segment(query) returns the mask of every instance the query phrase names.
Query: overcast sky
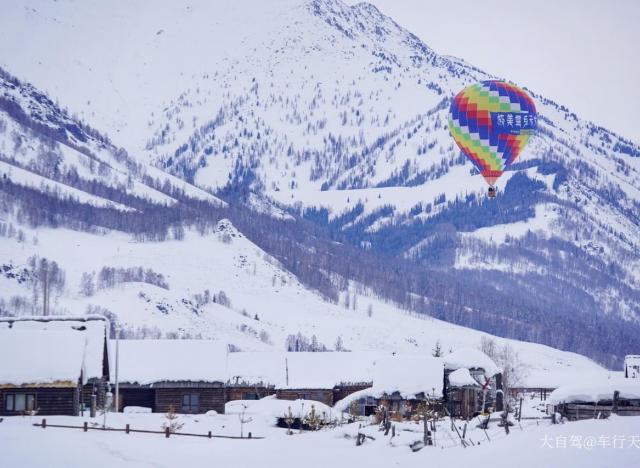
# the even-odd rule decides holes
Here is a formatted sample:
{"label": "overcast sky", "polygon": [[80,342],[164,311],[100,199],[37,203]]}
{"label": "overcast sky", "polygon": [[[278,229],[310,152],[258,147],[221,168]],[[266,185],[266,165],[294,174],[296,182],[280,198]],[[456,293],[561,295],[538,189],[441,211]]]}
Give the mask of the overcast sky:
{"label": "overcast sky", "polygon": [[[532,0],[528,1],[504,0],[368,0],[384,13],[415,34],[438,53],[457,56],[490,73],[512,80],[568,107],[578,115],[640,143],[640,0]],[[352,4],[359,3],[354,0],[345,0]]]}

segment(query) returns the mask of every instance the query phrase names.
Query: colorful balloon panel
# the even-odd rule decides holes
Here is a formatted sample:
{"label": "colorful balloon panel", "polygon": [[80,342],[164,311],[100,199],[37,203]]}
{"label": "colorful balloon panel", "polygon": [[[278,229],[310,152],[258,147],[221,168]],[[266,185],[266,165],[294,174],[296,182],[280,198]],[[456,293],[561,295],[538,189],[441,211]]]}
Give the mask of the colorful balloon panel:
{"label": "colorful balloon panel", "polygon": [[450,133],[462,151],[475,165],[490,185],[494,185],[496,181],[502,174],[517,158],[527,144],[531,135],[537,127],[537,115],[535,105],[531,97],[522,89],[505,82],[491,80],[469,86],[456,95],[450,107],[449,122]]}

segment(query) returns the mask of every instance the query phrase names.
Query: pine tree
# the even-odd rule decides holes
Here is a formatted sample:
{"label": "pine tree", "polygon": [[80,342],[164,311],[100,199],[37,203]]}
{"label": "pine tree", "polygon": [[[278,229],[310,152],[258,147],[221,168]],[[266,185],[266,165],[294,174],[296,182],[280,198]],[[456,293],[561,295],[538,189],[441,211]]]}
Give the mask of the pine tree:
{"label": "pine tree", "polygon": [[175,433],[180,430],[181,430],[184,424],[178,422],[178,416],[175,411],[174,405],[170,405],[168,412],[164,415],[166,420],[162,426],[163,431],[168,429],[171,434]]}
{"label": "pine tree", "polygon": [[437,340],[435,345],[432,351],[432,356],[437,357],[441,357],[442,355],[442,350],[441,345],[439,340]]}

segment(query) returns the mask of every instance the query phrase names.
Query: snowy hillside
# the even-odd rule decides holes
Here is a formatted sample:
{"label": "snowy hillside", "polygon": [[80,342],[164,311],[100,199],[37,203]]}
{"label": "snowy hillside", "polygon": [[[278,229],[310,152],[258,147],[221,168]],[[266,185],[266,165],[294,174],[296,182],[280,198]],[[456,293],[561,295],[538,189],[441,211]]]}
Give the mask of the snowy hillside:
{"label": "snowy hillside", "polygon": [[[181,3],[65,2],[11,2],[0,17],[0,65],[20,79],[0,75],[0,174],[5,175],[3,191],[32,203],[2,215],[8,237],[0,239],[6,271],[23,271],[33,254],[56,260],[68,276],[56,308],[76,313],[97,305],[114,312],[130,331],[145,325],[145,331],[223,337],[242,349],[281,348],[288,334],[314,335],[330,349],[340,335],[347,348],[431,348],[453,325],[409,315],[397,307],[501,335],[585,353],[611,366],[640,345],[640,148],[532,91],[540,116],[540,131],[517,165],[500,179],[498,200],[486,201],[484,180],[456,150],[446,125],[450,98],[465,85],[492,76],[459,59],[441,56],[366,2],[350,7],[337,0],[228,0]],[[5,276],[4,305],[14,302],[25,312],[34,305],[25,299],[29,285]],[[476,333],[457,327],[449,347],[478,340]],[[86,288],[92,271],[96,289],[91,296],[79,294],[83,272]],[[34,208],[55,199],[72,205],[52,205],[48,215]],[[98,287],[102,268],[143,268],[143,273],[106,270]],[[253,218],[244,205],[278,219]],[[232,307],[212,299],[223,290]],[[213,192],[233,205],[229,211]],[[130,282],[148,277],[153,284]],[[23,30],[39,31],[25,39]]]}
{"label": "snowy hillside", "polygon": [[[213,196],[151,166],[140,163],[131,158],[123,148],[117,149],[109,139],[85,124],[74,119],[31,85],[22,83],[0,68],[0,135],[0,166],[14,184],[54,193],[61,198],[73,198],[83,203],[129,211],[135,208],[135,202],[162,205],[172,205],[178,201],[170,195],[173,191],[177,196],[202,199],[214,203],[225,204]],[[133,199],[133,206],[115,202],[109,198]]]}
{"label": "snowy hillside", "polygon": [[[427,317],[407,313],[377,298],[363,288],[350,290],[350,306],[329,303],[303,285],[274,259],[249,241],[227,221],[221,221],[217,230],[204,236],[192,231],[187,232],[184,240],[169,240],[162,242],[134,242],[129,235],[113,232],[102,235],[50,228],[24,229],[26,240],[4,239],[0,244],[0,256],[3,260],[0,288],[3,292],[2,308],[29,315],[34,285],[11,274],[28,267],[28,258],[35,254],[56,262],[65,272],[64,290],[55,295],[51,307],[54,312],[78,315],[88,312],[105,314],[118,323],[124,337],[212,338],[243,351],[283,351],[289,335],[299,335],[319,348],[388,351],[431,354],[438,341],[445,352],[467,346],[478,347],[485,334]],[[496,338],[498,346],[508,343],[517,351],[527,371],[522,377],[533,382],[563,383],[568,376],[587,373],[606,374],[600,366],[585,357],[536,344]],[[140,267],[155,273],[155,281],[148,275],[137,280],[128,280],[116,272]]]}

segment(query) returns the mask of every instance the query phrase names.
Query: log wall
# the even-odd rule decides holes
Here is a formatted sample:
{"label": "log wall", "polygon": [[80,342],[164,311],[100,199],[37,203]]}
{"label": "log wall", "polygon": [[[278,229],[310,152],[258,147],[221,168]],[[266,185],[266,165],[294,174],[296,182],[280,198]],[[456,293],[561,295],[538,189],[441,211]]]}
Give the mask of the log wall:
{"label": "log wall", "polygon": [[172,406],[175,413],[180,413],[184,412],[182,406],[184,395],[192,395],[197,394],[199,400],[198,413],[204,413],[210,410],[214,410],[221,414],[225,412],[226,393],[225,388],[221,386],[220,387],[202,388],[186,388],[176,387],[154,388],[155,394],[154,411],[166,413]]}
{"label": "log wall", "polygon": [[333,389],[277,389],[276,394],[278,399],[291,400],[303,399],[317,401],[321,402],[329,406],[333,406],[334,403],[333,398]]}
{"label": "log wall", "polygon": [[35,406],[38,411],[37,415],[69,415],[73,416],[78,415],[80,391],[78,387],[48,388],[35,387],[31,388],[6,388],[0,389],[0,415],[18,415],[22,412],[17,412],[7,411],[5,399],[7,394],[34,394],[36,399]]}

